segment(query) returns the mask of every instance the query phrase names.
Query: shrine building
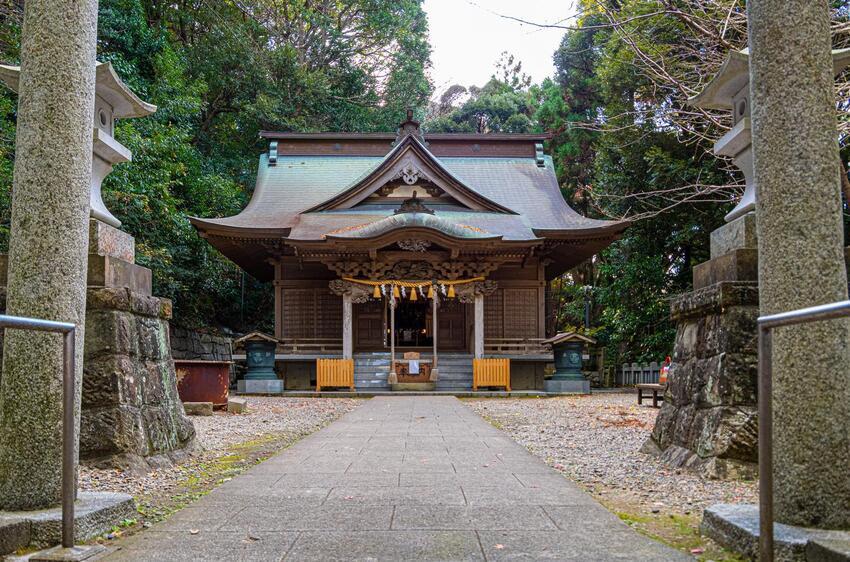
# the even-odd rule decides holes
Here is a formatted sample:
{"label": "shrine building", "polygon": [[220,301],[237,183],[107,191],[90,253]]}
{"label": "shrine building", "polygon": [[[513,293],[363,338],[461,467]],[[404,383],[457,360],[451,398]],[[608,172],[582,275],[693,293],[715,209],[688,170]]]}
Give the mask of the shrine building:
{"label": "shrine building", "polygon": [[216,249],[257,279],[274,281],[276,369],[288,389],[308,389],[315,381],[316,358],[353,358],[357,390],[387,390],[391,357],[418,350],[424,360],[440,360],[436,390],[470,390],[473,357],[510,357],[513,389],[541,389],[544,368],[553,358],[540,343],[553,333],[546,327],[551,305],[546,293],[549,282],[611,244],[627,226],[625,222],[588,219],[569,207],[561,193],[551,157],[543,153],[544,134],[424,134],[409,114],[396,133],[262,133],[270,147],[260,158],[256,187],[249,205],[237,216],[213,219],[191,218],[192,224]]}

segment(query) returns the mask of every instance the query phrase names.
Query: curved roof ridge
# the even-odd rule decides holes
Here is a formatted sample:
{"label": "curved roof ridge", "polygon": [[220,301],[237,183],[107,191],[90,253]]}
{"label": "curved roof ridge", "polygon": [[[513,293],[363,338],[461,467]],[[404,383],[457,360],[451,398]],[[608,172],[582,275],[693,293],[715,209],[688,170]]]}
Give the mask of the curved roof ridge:
{"label": "curved roof ridge", "polygon": [[344,227],[328,233],[323,238],[373,238],[401,228],[419,227],[434,230],[454,238],[485,239],[498,239],[503,236],[496,234],[492,234],[481,228],[470,225],[451,222],[434,214],[418,212],[410,212],[391,215],[374,222]]}

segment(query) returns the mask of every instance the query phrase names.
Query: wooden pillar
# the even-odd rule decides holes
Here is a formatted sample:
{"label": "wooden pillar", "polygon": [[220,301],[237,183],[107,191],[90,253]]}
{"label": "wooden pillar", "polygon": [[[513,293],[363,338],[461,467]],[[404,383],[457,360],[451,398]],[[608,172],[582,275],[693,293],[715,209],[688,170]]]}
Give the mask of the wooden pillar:
{"label": "wooden pillar", "polygon": [[395,371],[395,313],[396,301],[391,292],[389,297],[390,315],[390,333],[391,331],[390,342],[391,353],[390,362],[390,369],[388,381],[389,384],[396,384],[398,381],[397,373]]}
{"label": "wooden pillar", "polygon": [[474,294],[474,358],[482,358],[484,354],[484,294]]}
{"label": "wooden pillar", "polygon": [[437,314],[438,306],[439,292],[435,284],[434,289],[434,295],[432,301],[432,329],[433,351],[433,355],[432,368],[430,378],[431,381],[436,381],[438,378],[438,319]]}
{"label": "wooden pillar", "polygon": [[343,331],[342,336],[343,358],[346,359],[351,359],[353,356],[353,337],[352,324],[353,320],[352,303],[352,298],[350,293],[347,292],[342,295],[343,312],[342,323]]}
{"label": "wooden pillar", "polygon": [[283,339],[283,297],[283,266],[282,262],[278,261],[275,266],[274,293],[274,334],[276,338]]}

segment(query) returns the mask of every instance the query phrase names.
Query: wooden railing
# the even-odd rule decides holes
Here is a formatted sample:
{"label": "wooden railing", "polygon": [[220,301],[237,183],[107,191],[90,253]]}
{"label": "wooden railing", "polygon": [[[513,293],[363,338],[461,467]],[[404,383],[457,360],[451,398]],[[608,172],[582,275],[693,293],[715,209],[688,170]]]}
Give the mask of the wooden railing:
{"label": "wooden railing", "polygon": [[511,392],[510,381],[510,359],[493,358],[473,359],[473,391],[477,391],[478,387],[500,386],[504,387],[507,392]]}
{"label": "wooden railing", "polygon": [[484,347],[485,354],[508,354],[525,355],[551,353],[546,347],[541,344],[543,338],[485,338]]}
{"label": "wooden railing", "polygon": [[342,342],[341,338],[301,338],[297,339],[284,339],[283,343],[278,348],[280,352],[287,354],[339,354],[342,350]]}
{"label": "wooden railing", "polygon": [[353,359],[317,359],[316,378],[316,392],[320,391],[324,387],[349,387],[351,391],[355,391],[354,382],[354,366]]}

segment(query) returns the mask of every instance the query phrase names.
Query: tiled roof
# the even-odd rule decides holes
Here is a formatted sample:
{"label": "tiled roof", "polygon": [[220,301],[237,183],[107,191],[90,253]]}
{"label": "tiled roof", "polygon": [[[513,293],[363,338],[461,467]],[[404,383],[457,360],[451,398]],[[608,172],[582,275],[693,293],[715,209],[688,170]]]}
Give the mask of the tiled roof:
{"label": "tiled roof", "polygon": [[[268,157],[264,154],[260,159],[256,188],[250,204],[238,215],[220,219],[193,219],[193,223],[201,230],[218,227],[252,230],[291,229],[288,236],[294,239],[320,239],[334,230],[382,220],[392,213],[391,209],[367,208],[336,211],[303,212],[334,197],[373,171],[384,159],[379,157],[345,156],[278,156],[276,166],[268,166]],[[621,230],[623,225],[614,222],[591,219],[582,216],[568,206],[560,192],[551,158],[545,155],[543,167],[538,166],[534,158],[443,157],[438,160],[450,172],[482,196],[518,213],[514,215],[491,212],[459,211],[437,211],[437,216],[450,222],[478,227],[492,234],[515,240],[536,239],[535,230],[552,231],[573,231],[584,234],[597,230]]]}

